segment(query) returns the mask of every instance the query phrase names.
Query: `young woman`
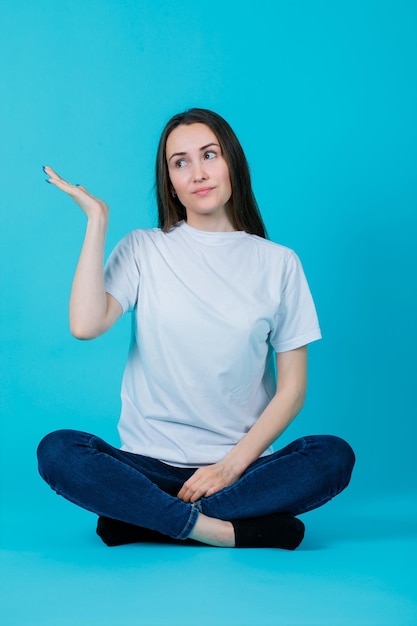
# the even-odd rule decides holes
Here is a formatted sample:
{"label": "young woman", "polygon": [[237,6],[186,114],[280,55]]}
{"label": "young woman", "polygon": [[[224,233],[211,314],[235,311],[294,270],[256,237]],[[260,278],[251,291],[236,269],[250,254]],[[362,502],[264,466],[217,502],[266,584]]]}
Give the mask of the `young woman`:
{"label": "young woman", "polygon": [[161,135],[155,171],[160,228],[134,230],[115,247],[103,271],[103,255],[108,218],[107,205],[82,187],[71,185],[46,166],[47,181],[71,196],[87,216],[87,230],[72,288],[70,303],[70,331],[81,340],[93,338],[107,331],[123,313],[130,311],[134,317],[131,346],[122,385],[122,408],[119,426],[122,448],[116,449],[95,435],[66,429],[46,435],[38,447],[40,474],[58,494],[99,516],[97,531],[107,545],[146,541],[183,541],[188,539],[215,546],[296,548],[302,540],[305,526],[295,516],[322,505],[348,486],[354,462],[354,453],[346,442],[335,436],[307,436],[274,453],[271,446],[302,408],[306,390],[307,344],[321,337],[314,305],[300,262],[292,250],[266,240],[262,219],[252,192],[248,166],[242,148],[228,123],[214,112],[196,108],[172,117]]}

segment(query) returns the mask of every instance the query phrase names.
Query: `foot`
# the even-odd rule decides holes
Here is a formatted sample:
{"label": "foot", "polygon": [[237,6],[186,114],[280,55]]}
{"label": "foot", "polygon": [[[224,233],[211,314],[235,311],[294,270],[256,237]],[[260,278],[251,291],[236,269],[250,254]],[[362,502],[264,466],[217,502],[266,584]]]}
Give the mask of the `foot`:
{"label": "foot", "polygon": [[168,536],[152,530],[121,521],[101,516],[98,520],[96,532],[97,534],[107,546],[111,547],[134,543],[180,543]]}
{"label": "foot", "polygon": [[304,536],[304,525],[302,521],[292,516],[280,513],[276,513],[260,517],[237,520],[233,521],[233,525],[236,539],[236,547],[244,548],[259,547],[266,547],[293,550],[297,548],[301,542]]}
{"label": "foot", "polygon": [[209,517],[200,513],[198,516],[197,521],[189,537],[191,539],[209,545],[219,547],[235,547],[235,534],[233,526],[231,522]]}

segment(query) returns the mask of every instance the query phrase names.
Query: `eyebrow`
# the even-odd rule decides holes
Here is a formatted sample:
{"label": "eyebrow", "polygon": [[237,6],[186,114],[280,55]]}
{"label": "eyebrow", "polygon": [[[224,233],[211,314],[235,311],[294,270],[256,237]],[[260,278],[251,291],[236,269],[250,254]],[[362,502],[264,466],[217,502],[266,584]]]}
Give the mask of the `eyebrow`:
{"label": "eyebrow", "polygon": [[[209,147],[212,146],[216,146],[220,148],[220,145],[214,142],[210,142],[209,144],[203,146],[198,150],[201,152],[205,150]],[[184,156],[188,153],[186,152],[175,152],[169,157],[168,162],[170,162],[173,157],[178,156]]]}

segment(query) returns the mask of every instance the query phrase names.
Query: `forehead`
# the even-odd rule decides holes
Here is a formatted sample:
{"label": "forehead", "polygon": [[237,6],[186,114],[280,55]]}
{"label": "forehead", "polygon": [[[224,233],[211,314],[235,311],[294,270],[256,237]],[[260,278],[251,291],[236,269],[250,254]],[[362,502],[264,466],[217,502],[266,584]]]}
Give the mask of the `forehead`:
{"label": "forehead", "polygon": [[176,127],[168,136],[166,144],[166,153],[168,157],[175,152],[190,152],[194,150],[197,150],[212,143],[219,143],[217,138],[213,131],[206,124],[200,123],[194,123],[189,125],[182,124]]}

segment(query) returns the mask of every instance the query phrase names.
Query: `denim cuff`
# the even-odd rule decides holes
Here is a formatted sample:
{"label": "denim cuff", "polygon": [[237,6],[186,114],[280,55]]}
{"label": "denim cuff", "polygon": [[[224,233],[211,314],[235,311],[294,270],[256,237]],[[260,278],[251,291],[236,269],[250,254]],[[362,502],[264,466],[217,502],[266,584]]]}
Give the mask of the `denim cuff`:
{"label": "denim cuff", "polygon": [[189,517],[182,531],[175,539],[184,540],[188,538],[197,520],[198,516],[201,511],[201,505],[200,501],[191,504],[190,512]]}

